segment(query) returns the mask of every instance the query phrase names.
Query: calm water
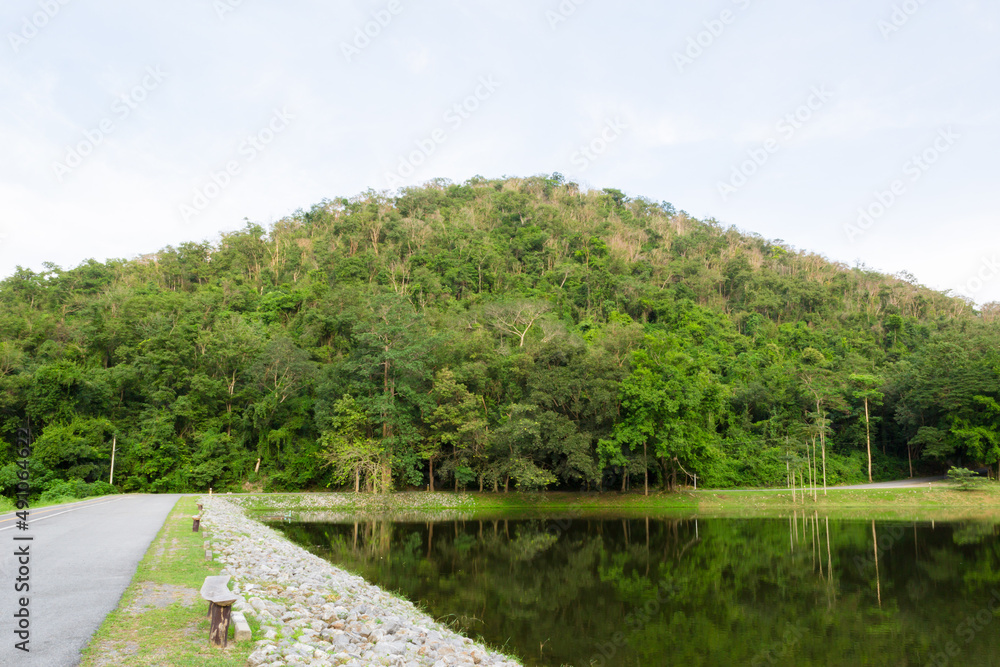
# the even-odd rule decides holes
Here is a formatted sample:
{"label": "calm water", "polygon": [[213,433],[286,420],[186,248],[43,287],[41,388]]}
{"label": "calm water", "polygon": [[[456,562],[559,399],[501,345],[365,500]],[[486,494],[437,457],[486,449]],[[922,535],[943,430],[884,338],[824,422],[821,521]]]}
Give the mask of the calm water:
{"label": "calm water", "polygon": [[1000,665],[1000,530],[992,523],[943,524],[830,520],[802,513],[786,519],[587,519],[567,517],[423,523],[380,521],[351,524],[283,523],[276,526],[308,549],[420,604],[434,617],[521,657],[529,665],[620,666],[705,665]]}

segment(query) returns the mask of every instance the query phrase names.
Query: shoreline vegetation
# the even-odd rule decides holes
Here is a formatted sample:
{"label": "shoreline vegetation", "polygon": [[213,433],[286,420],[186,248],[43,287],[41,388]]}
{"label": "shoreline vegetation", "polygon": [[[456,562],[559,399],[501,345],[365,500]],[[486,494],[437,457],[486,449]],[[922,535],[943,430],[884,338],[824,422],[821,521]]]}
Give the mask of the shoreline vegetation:
{"label": "shoreline vegetation", "polygon": [[709,490],[650,493],[590,493],[560,492],[495,494],[412,491],[387,494],[325,493],[268,493],[224,494],[225,498],[263,521],[302,520],[341,522],[362,519],[416,520],[420,521],[477,519],[501,515],[524,517],[547,515],[598,517],[603,515],[628,516],[778,517],[797,513],[818,511],[826,516],[863,519],[939,520],[1000,519],[1000,484],[983,484],[974,490],[961,490],[946,481],[927,485],[901,488],[847,489],[817,489],[815,499],[810,489],[806,497],[797,489],[794,502],[789,489]]}

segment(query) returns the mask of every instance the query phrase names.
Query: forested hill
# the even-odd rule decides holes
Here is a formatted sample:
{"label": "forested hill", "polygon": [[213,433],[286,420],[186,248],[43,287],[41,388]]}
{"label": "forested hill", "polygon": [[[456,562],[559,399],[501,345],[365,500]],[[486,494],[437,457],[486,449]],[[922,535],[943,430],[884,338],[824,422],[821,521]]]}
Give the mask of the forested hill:
{"label": "forested hill", "polygon": [[0,455],[0,488],[9,497],[17,481],[16,430],[29,422],[35,439],[30,469],[34,491],[108,478],[113,442],[116,447],[114,486],[129,491],[323,488],[398,489],[434,483],[438,489],[615,489],[680,484],[697,474],[699,486],[785,485],[789,468],[809,479],[810,460],[820,476],[824,448],[828,483],[867,481],[869,440],[875,478],[909,474],[909,458],[919,471],[1000,461],[1000,326],[992,305],[977,314],[968,302],[921,287],[910,276],[892,277],[830,261],[612,189],[587,192],[555,175],[522,179],[435,182],[391,196],[374,192],[328,200],[264,229],[252,223],[213,242],[190,242],[131,260],[89,261],[73,269],[21,270],[0,284],[0,412],[6,445]]}

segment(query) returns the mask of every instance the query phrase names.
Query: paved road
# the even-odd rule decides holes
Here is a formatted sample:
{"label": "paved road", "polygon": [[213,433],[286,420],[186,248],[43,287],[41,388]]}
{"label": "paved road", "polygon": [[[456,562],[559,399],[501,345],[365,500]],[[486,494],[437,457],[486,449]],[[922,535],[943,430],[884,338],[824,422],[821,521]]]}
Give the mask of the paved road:
{"label": "paved road", "polygon": [[[0,663],[4,667],[68,667],[78,664],[81,651],[109,612],[116,607],[139,562],[180,495],[128,495],[105,497],[30,511],[30,530],[24,531],[16,529],[16,517],[11,514],[0,515]],[[14,648],[19,639],[15,634],[20,596],[29,597],[30,631],[30,654]],[[26,546],[29,550],[30,592],[15,593],[20,564],[15,553]],[[31,535],[32,541],[14,539]]]}
{"label": "paved road", "polygon": [[913,478],[884,482],[846,486],[839,486],[827,487],[831,489],[870,489],[893,488],[927,487],[930,483],[940,482],[948,479],[947,476],[933,476],[935,477]]}

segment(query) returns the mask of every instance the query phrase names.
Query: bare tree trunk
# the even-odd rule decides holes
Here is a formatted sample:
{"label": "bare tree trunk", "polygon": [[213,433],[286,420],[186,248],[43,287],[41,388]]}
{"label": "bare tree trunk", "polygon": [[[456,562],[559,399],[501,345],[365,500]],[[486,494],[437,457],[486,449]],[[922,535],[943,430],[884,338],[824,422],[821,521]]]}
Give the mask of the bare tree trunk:
{"label": "bare tree trunk", "polygon": [[[375,489],[379,492],[388,492],[391,485],[391,467],[388,462],[383,462],[381,466],[381,489]],[[384,370],[383,377],[384,384],[383,388],[384,392],[391,400],[394,395],[394,387],[389,378],[389,372],[390,362],[387,357],[383,363]],[[388,420],[385,408],[383,408],[382,415],[382,428],[383,442],[392,436],[392,427]],[[384,349],[387,355],[389,347],[387,344]]]}
{"label": "bare tree trunk", "polygon": [[807,461],[807,473],[809,474],[807,491],[815,488],[814,479],[814,468],[815,468],[813,459],[811,457],[810,450],[808,444],[806,445]]}
{"label": "bare tree trunk", "polygon": [[644,495],[648,497],[648,463],[647,448],[647,444],[648,443],[644,442]]}
{"label": "bare tree trunk", "polygon": [[816,495],[816,488],[819,484],[819,471],[816,470],[816,440],[817,439],[813,438],[813,502],[820,500]]}
{"label": "bare tree trunk", "polygon": [[823,476],[823,481],[824,495],[827,496],[827,486],[826,469],[825,446],[825,436],[821,431],[821,450],[822,454]]}
{"label": "bare tree trunk", "polygon": [[869,413],[867,396],[864,400],[865,410],[866,431],[868,464],[868,470],[869,482],[872,483],[872,465],[871,458],[870,435]]}
{"label": "bare tree trunk", "polygon": [[820,433],[820,439],[822,456],[823,472],[823,481],[824,495],[827,495],[826,461],[825,452],[825,426],[823,414],[821,411],[821,405],[818,396],[816,404],[817,408],[817,415],[819,415],[821,428],[819,429]]}

